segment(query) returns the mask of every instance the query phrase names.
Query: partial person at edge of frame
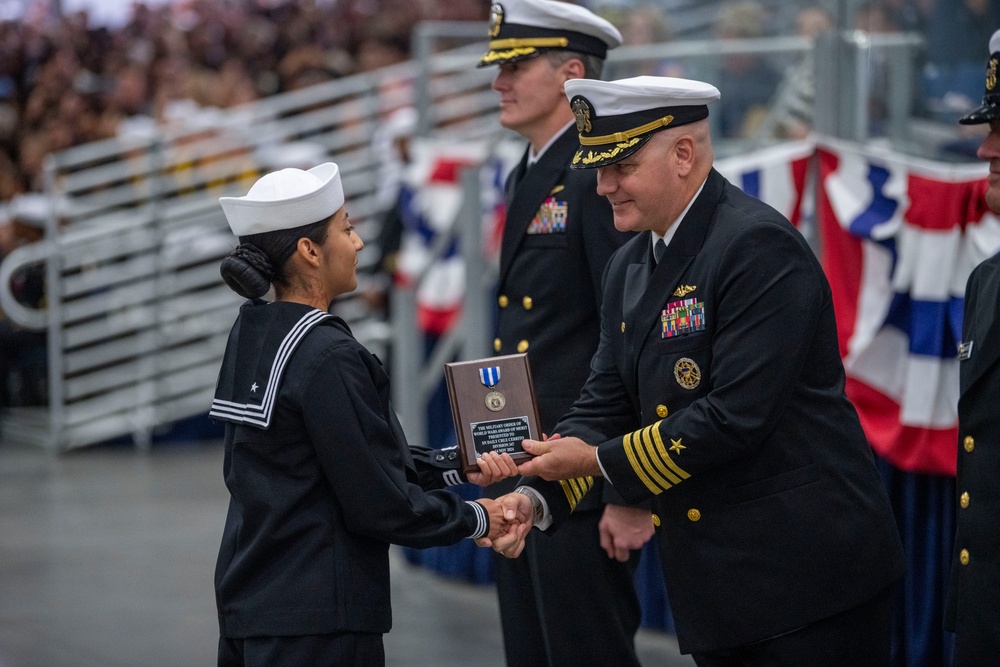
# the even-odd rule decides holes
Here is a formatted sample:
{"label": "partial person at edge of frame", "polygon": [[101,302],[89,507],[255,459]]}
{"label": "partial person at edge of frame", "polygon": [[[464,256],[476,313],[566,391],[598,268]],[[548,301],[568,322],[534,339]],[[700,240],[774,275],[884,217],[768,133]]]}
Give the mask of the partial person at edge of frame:
{"label": "partial person at edge of frame", "polygon": [[[959,371],[957,474],[956,493],[958,497],[955,543],[944,620],[945,628],[955,632],[953,667],[974,667],[994,663],[1000,654],[1000,551],[1000,495],[1000,413],[996,404],[1000,391],[1000,257],[999,252],[983,261],[970,273],[965,292],[962,339],[958,349]],[[997,73],[1000,62],[1000,29],[990,39],[982,105],[959,120],[964,125],[989,124],[989,131],[976,152],[978,157],[990,164],[985,203],[994,212],[1000,215],[1000,90]]]}

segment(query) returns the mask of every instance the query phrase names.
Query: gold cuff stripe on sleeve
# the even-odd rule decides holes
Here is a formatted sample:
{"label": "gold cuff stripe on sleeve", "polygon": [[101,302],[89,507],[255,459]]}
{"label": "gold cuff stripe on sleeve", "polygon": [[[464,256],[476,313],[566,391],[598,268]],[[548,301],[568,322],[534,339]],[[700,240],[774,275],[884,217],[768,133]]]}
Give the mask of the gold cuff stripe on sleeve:
{"label": "gold cuff stripe on sleeve", "polygon": [[665,478],[671,476],[659,462],[654,450],[653,441],[650,432],[653,427],[646,427],[634,433],[638,442],[641,446],[637,448],[638,456],[645,468],[648,475],[660,486],[661,490],[669,489],[673,484]]}
{"label": "gold cuff stripe on sleeve", "polygon": [[581,480],[577,478],[566,480],[574,495],[577,502],[581,501],[587,490],[581,483]]}
{"label": "gold cuff stripe on sleeve", "polygon": [[559,483],[563,491],[569,505],[571,511],[573,511],[578,503],[578,499],[574,492],[574,491],[570,484],[565,480],[559,480]]}
{"label": "gold cuff stripe on sleeve", "polygon": [[671,486],[680,483],[682,479],[664,460],[666,453],[659,438],[658,428],[659,422],[643,430],[641,434],[644,449],[658,472],[669,481]]}
{"label": "gold cuff stripe on sleeve", "polygon": [[569,504],[571,512],[573,511],[586,493],[593,487],[593,477],[586,477],[584,478],[578,478],[570,480],[560,480],[559,483],[563,490]]}
{"label": "gold cuff stripe on sleeve", "polygon": [[515,49],[527,47],[540,48],[564,48],[568,46],[568,39],[564,37],[557,38],[512,38],[492,40],[488,43],[491,50],[504,49]]}
{"label": "gold cuff stripe on sleeve", "polygon": [[633,440],[634,433],[629,433],[624,436],[623,441],[623,446],[627,457],[635,473],[648,489],[655,495],[660,494],[663,489],[655,483],[646,473],[644,468],[639,462]]}
{"label": "gold cuff stripe on sleeve", "polygon": [[669,125],[674,121],[674,115],[669,115],[635,128],[622,132],[618,132],[606,135],[585,137],[581,134],[579,138],[580,145],[591,146],[601,145],[611,143],[623,143],[628,141],[635,137],[642,135]]}
{"label": "gold cuff stripe on sleeve", "polygon": [[656,422],[652,431],[657,450],[664,461],[676,474],[681,480],[687,479],[691,476],[673,461],[659,431],[659,422]]}

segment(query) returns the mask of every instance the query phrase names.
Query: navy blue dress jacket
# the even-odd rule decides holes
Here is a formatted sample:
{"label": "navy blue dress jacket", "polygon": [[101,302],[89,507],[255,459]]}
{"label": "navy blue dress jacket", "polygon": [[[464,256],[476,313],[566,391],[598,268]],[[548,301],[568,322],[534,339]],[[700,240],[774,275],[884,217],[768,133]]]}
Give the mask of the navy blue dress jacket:
{"label": "navy blue dress jacket", "polygon": [[224,475],[231,497],[215,574],[215,583],[221,635],[230,638],[323,634],[342,632],[386,633],[391,625],[388,548],[391,543],[418,548],[452,543],[482,533],[488,527],[483,509],[446,490],[424,491],[421,486],[440,486],[443,472],[433,466],[456,467],[458,462],[423,450],[416,453],[421,474],[390,404],[389,379],[377,359],[354,339],[343,320],[301,304],[248,302],[242,307],[229,339],[210,416],[226,421]]}
{"label": "navy blue dress jacket", "polygon": [[958,496],[957,524],[950,584],[945,616],[946,628],[957,631],[953,667],[968,667],[991,664],[1000,660],[1000,316],[1000,255],[995,255],[980,264],[972,273],[967,285],[963,323],[963,345],[971,346],[967,355],[959,355],[960,392],[958,404],[959,432],[956,491]]}
{"label": "navy blue dress jacket", "polygon": [[[855,410],[844,394],[845,375],[839,352],[830,288],[818,260],[798,231],[774,209],[740,191],[713,170],[654,270],[649,232],[641,233],[613,256],[605,274],[600,344],[580,398],[555,430],[595,445],[608,479],[627,502],[652,501],[657,539],[680,649],[688,654],[739,646],[788,632],[870,600],[902,576],[902,551],[891,507]],[[544,493],[557,526],[588,490],[590,478],[556,483],[529,481]]]}

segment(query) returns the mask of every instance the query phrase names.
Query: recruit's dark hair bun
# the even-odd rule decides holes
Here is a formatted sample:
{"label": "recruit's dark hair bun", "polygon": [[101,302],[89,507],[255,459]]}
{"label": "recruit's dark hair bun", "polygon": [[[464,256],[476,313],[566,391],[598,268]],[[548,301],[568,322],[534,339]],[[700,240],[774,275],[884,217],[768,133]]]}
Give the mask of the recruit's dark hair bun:
{"label": "recruit's dark hair bun", "polygon": [[252,299],[261,297],[269,290],[274,272],[274,268],[270,260],[264,252],[255,245],[244,243],[239,246],[223,260],[220,266],[220,272],[223,279],[231,289],[245,298]]}

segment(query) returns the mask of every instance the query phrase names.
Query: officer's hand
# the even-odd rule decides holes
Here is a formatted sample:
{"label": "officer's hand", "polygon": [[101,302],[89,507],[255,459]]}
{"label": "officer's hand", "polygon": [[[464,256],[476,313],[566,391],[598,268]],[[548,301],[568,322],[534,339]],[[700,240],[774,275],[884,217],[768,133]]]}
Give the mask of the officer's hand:
{"label": "officer's hand", "polygon": [[608,556],[622,562],[628,561],[632,550],[639,550],[654,535],[654,526],[650,511],[645,509],[609,504],[605,508],[599,524],[600,543],[602,548],[607,552]]}
{"label": "officer's hand", "polygon": [[565,437],[554,436],[545,441],[525,439],[522,443],[523,449],[534,456],[519,465],[518,469],[521,474],[537,476],[547,480],[571,479],[589,476],[600,476],[601,474],[596,455],[596,448],[575,437]]}

